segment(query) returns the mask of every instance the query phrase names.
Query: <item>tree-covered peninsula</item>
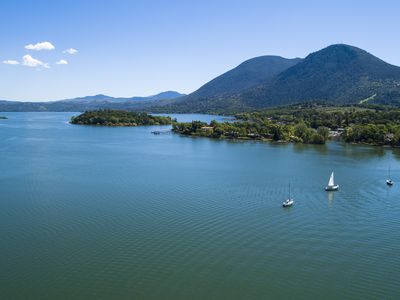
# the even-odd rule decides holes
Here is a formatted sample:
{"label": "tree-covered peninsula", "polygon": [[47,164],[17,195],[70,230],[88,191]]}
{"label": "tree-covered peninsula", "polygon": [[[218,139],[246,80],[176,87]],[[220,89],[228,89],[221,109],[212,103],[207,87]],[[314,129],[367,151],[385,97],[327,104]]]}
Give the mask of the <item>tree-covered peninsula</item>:
{"label": "tree-covered peninsula", "polygon": [[185,135],[224,139],[255,140],[269,140],[287,142],[294,142],[316,144],[323,144],[329,139],[329,129],[325,127],[319,127],[316,129],[311,128],[303,122],[291,125],[287,124],[281,124],[273,122],[267,119],[258,120],[229,122],[219,123],[215,121],[211,121],[209,124],[199,121],[195,121],[188,123],[173,123],[173,132]]}
{"label": "tree-covered peninsula", "polygon": [[323,144],[330,138],[339,139],[345,142],[377,145],[400,146],[400,110],[381,106],[350,106],[344,107],[326,106],[322,104],[304,104],[265,110],[249,113],[236,114],[237,121],[221,123],[213,121],[209,124],[196,121],[189,123],[174,123],[173,131],[184,135],[199,136],[214,138],[267,140],[316,144]]}
{"label": "tree-covered peninsula", "polygon": [[130,111],[116,110],[97,110],[95,111],[87,111],[78,116],[72,117],[70,122],[73,124],[84,125],[112,126],[132,126],[155,125],[167,125],[171,124],[172,120],[169,116],[155,116],[144,113],[134,112]]}

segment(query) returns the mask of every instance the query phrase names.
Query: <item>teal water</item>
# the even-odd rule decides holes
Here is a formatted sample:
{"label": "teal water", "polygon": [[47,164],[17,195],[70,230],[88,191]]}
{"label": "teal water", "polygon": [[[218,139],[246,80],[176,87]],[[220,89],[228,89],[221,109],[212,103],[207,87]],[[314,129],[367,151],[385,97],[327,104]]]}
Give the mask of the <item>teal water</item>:
{"label": "teal water", "polygon": [[[155,136],[149,132],[169,127],[147,127],[125,128],[87,127],[67,124],[72,113],[3,113],[9,120],[0,120],[0,298],[7,299],[400,299],[400,183],[399,152],[388,149],[332,143],[322,146],[223,141],[184,137],[168,133]],[[341,189],[336,193],[327,193],[323,190],[333,169]],[[283,209],[280,204],[287,196],[290,181],[295,202],[293,208]],[[179,115],[180,120],[202,119],[211,120],[213,116]],[[391,189],[385,183],[389,163],[395,184]]]}

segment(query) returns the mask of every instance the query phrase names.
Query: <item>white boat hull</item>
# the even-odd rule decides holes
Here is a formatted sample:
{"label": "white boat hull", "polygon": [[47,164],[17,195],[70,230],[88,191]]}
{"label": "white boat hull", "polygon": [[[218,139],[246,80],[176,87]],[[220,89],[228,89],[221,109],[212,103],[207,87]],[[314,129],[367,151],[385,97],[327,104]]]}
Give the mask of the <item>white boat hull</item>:
{"label": "white boat hull", "polygon": [[391,186],[395,183],[391,180],[386,180],[386,184],[390,186]]}
{"label": "white boat hull", "polygon": [[334,185],[332,186],[326,186],[325,189],[327,191],[337,191],[339,189],[339,185]]}
{"label": "white boat hull", "polygon": [[282,205],[284,206],[282,207],[288,207],[293,205],[294,201],[290,199],[289,199],[285,201],[284,201]]}

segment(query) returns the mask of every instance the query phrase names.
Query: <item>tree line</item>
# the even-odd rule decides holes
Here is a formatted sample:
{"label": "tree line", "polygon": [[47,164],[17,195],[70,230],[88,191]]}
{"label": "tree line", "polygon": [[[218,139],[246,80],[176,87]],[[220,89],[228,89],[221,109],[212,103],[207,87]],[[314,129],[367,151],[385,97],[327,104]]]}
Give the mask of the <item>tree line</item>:
{"label": "tree line", "polygon": [[323,144],[328,140],[329,134],[329,129],[326,127],[319,127],[315,129],[308,127],[304,122],[300,122],[294,125],[273,123],[269,120],[265,120],[254,122],[246,121],[226,122],[220,123],[212,120],[209,125],[205,122],[195,121],[187,123],[173,123],[173,130],[174,132],[186,135],[207,137],[214,138],[241,139],[269,140],[291,142],[295,142],[315,144]]}

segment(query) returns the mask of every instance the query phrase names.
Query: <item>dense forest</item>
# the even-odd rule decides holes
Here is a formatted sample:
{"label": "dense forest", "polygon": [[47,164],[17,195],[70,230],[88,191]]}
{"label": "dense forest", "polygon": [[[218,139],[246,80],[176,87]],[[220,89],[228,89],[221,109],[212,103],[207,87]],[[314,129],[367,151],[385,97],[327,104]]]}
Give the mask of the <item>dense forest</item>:
{"label": "dense forest", "polygon": [[144,113],[133,112],[129,111],[117,110],[98,110],[96,111],[87,111],[80,115],[75,117],[71,117],[71,123],[81,125],[90,125],[113,126],[130,126],[153,125],[167,125],[171,124],[172,120],[170,117],[164,116],[155,116]]}
{"label": "dense forest", "polygon": [[362,143],[378,145],[400,146],[400,110],[396,110],[382,106],[361,106],[335,107],[316,104],[307,104],[264,110],[255,112],[236,114],[237,121],[229,123],[218,123],[214,121],[208,124],[202,122],[180,123],[174,123],[173,131],[184,135],[201,136],[216,138],[245,139],[255,139],[318,144],[323,144],[330,138],[339,138],[346,142],[353,143]]}
{"label": "dense forest", "polygon": [[185,135],[198,136],[214,138],[241,139],[268,140],[317,144],[323,144],[329,139],[329,128],[320,126],[316,129],[311,128],[303,122],[299,122],[296,124],[280,124],[267,119],[258,118],[257,120],[252,120],[220,123],[213,121],[209,124],[199,121],[195,121],[188,123],[173,123],[173,131]]}

